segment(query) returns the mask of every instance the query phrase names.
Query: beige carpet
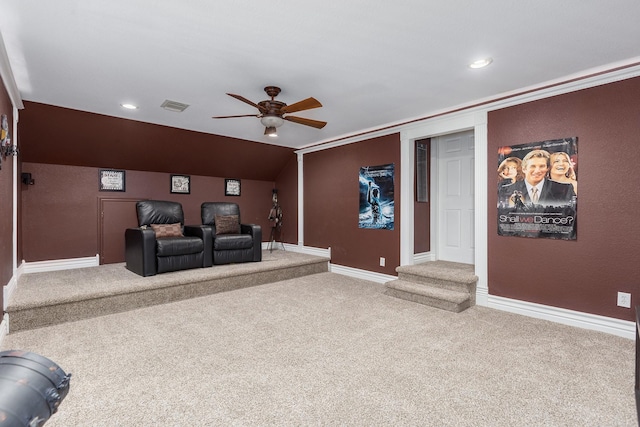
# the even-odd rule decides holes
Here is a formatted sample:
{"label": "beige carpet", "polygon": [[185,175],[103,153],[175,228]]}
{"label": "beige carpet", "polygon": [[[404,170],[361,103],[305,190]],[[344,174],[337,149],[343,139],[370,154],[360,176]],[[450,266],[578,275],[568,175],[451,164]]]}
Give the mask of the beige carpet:
{"label": "beige carpet", "polygon": [[34,351],[51,359],[72,375],[70,393],[46,426],[341,426],[637,426],[633,391],[634,341],[607,334],[584,330],[476,306],[457,314],[386,296],[382,285],[327,272],[304,277],[13,334],[5,337],[2,348]]}

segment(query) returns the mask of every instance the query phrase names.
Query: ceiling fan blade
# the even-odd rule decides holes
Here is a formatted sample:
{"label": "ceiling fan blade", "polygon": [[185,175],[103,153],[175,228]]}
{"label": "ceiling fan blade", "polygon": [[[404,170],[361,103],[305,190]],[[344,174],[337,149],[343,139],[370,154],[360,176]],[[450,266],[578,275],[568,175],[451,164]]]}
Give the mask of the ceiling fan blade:
{"label": "ceiling fan blade", "polygon": [[226,94],[245,103],[246,103],[258,109],[260,112],[265,113],[267,112],[264,108],[253,102],[239,95],[228,93]]}
{"label": "ceiling fan blade", "polygon": [[282,118],[285,120],[292,121],[292,122],[304,125],[313,127],[318,129],[322,129],[327,123],[328,122],[314,120],[312,119],[305,118],[293,116],[286,116]]}
{"label": "ceiling fan blade", "polygon": [[259,117],[259,115],[255,114],[248,114],[246,115],[240,115],[222,116],[217,116],[211,117],[214,119],[236,118],[241,117]]}
{"label": "ceiling fan blade", "polygon": [[281,110],[282,113],[289,113],[306,110],[322,107],[322,105],[319,101],[312,97],[306,99],[284,107]]}

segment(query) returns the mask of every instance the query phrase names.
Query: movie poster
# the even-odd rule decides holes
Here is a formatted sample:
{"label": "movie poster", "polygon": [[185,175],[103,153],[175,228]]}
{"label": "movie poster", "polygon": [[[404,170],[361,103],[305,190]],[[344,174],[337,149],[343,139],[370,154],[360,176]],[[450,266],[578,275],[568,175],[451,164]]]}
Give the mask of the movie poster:
{"label": "movie poster", "polygon": [[387,164],[387,165],[363,167],[360,168],[359,177],[359,228],[394,230],[394,164]]}
{"label": "movie poster", "polygon": [[560,139],[510,146],[499,147],[498,154],[497,184],[498,188],[498,235],[507,236],[576,240],[577,236],[577,204],[578,156],[577,137]]}

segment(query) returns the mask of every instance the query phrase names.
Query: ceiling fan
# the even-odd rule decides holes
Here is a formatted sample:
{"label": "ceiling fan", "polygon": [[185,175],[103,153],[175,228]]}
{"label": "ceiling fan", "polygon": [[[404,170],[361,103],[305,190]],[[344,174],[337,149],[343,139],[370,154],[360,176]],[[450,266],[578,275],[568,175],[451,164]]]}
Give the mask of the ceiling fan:
{"label": "ceiling fan", "polygon": [[277,128],[283,124],[285,120],[319,129],[323,128],[327,122],[294,116],[284,114],[322,107],[321,103],[312,97],[303,100],[290,105],[273,99],[282,91],[279,87],[272,86],[268,86],[263,89],[271,99],[258,102],[257,104],[239,95],[228,93],[226,94],[248,104],[258,109],[259,113],[255,114],[224,116],[216,116],[211,118],[217,119],[243,117],[257,117],[261,119],[261,123],[265,126],[265,130],[264,134],[273,137],[277,136]]}

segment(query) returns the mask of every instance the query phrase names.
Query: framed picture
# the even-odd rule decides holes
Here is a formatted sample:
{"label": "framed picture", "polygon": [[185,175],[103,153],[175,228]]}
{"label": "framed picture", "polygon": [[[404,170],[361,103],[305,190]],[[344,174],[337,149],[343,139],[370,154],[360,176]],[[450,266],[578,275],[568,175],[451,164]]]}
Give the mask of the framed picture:
{"label": "framed picture", "polygon": [[225,179],[225,196],[240,196],[241,194],[241,181],[238,179]]}
{"label": "framed picture", "polygon": [[110,191],[125,192],[125,170],[101,169],[99,171],[99,191]]}
{"label": "framed picture", "polygon": [[190,194],[190,176],[184,175],[171,175],[170,190],[171,193]]}

